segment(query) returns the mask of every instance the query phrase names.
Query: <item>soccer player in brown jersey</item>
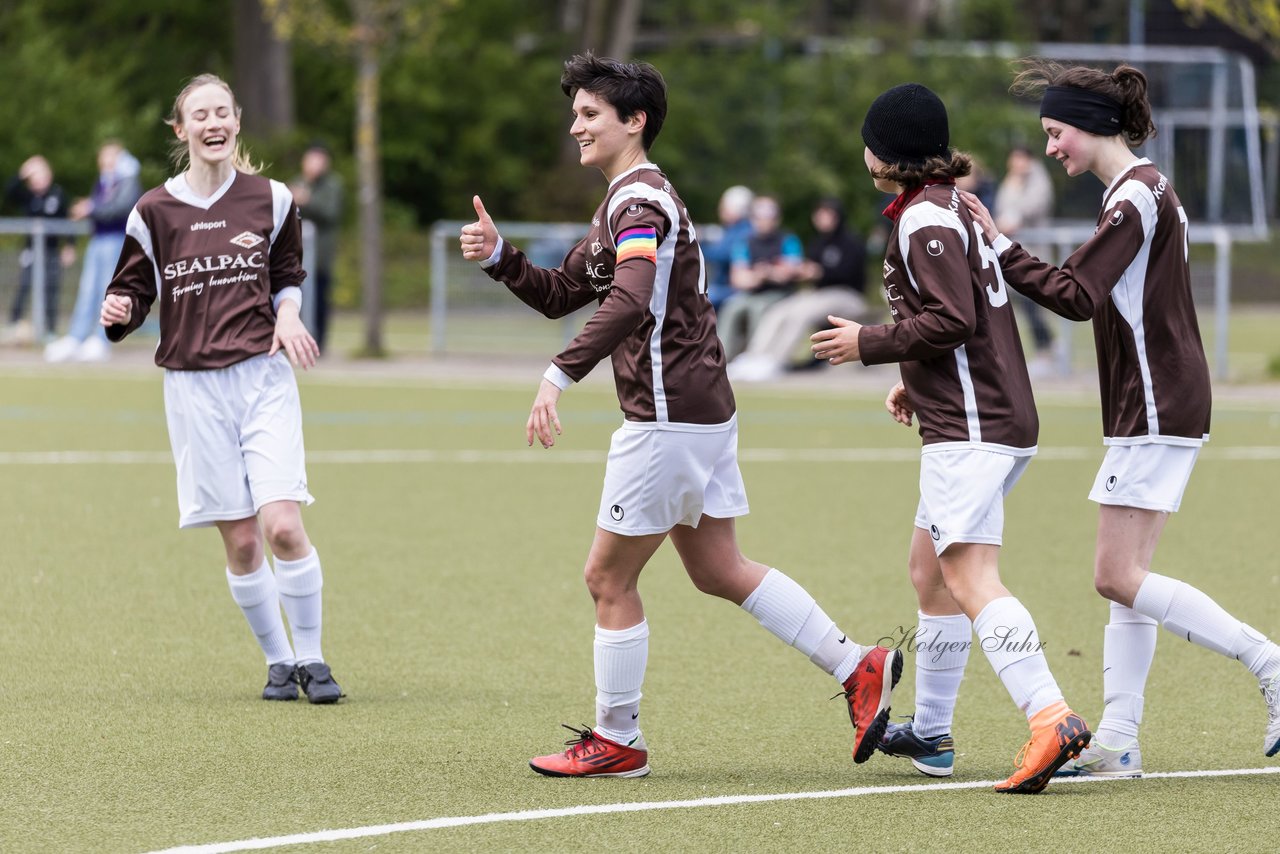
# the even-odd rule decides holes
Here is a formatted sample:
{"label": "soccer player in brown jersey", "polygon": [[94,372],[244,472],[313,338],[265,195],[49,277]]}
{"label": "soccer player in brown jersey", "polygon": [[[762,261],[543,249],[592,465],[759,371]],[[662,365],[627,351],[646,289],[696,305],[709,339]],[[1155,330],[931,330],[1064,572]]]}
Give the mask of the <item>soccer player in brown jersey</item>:
{"label": "soccer player in brown jersey", "polygon": [[1101,776],[1140,776],[1142,767],[1138,743],[1144,690],[1160,625],[1182,638],[1241,662],[1259,682],[1269,715],[1262,748],[1267,757],[1280,753],[1280,649],[1257,630],[1236,619],[1198,588],[1149,570],[1167,516],[1178,508],[1201,445],[1208,438],[1211,406],[1210,381],[1190,288],[1187,217],[1169,180],[1148,160],[1131,151],[1155,133],[1144,73],[1124,64],[1110,72],[1029,59],[1012,87],[1019,94],[1043,94],[1039,113],[1047,137],[1046,155],[1060,161],[1070,177],[1092,172],[1106,188],[1095,234],[1058,268],[1036,258],[999,233],[989,213],[976,198],[964,197],[997,253],[1009,285],[1058,314],[1077,321],[1092,320],[1097,354],[1106,452],[1089,497],[1100,505],[1094,573],[1096,590],[1111,603],[1103,650],[1104,711],[1093,746],[1062,773]]}
{"label": "soccer player in brown jersey", "polygon": [[[263,699],[294,700],[301,685],[311,703],[335,703],[342,694],[321,654],[321,565],[302,523],[301,504],[314,501],[307,489],[299,398],[292,366],[313,366],[319,349],[299,318],[303,277],[298,211],[286,186],[259,176],[238,143],[240,109],[230,88],[215,75],[194,77],[177,95],[169,121],[175,134],[174,161],[187,169],[142,196],[128,218],[124,247],[100,313],[109,339],[116,342],[137,329],[158,300],[161,335],[154,361],[163,368],[166,416],[177,472],[179,527],[217,526],[225,548],[227,582],[266,658],[268,673]],[[265,556],[264,534],[274,557],[274,573]],[[292,645],[281,616],[282,605],[292,631]]]}
{"label": "soccer player in brown jersey", "polygon": [[1013,312],[994,255],[962,203],[954,179],[970,173],[971,158],[950,148],[948,118],[942,101],[926,87],[909,82],[887,90],[872,103],[862,127],[866,165],[878,190],[897,195],[885,212],[894,223],[886,248],[884,287],[894,322],[864,326],[832,316],[833,328],[812,335],[814,354],[835,364],[859,360],[868,365],[899,362],[902,378],[885,401],[891,416],[906,426],[918,414],[922,440],[920,499],[908,558],[909,574],[918,594],[920,622],[916,637],[917,712],[913,722],[891,726],[880,746],[886,753],[911,757],[916,768],[932,776],[949,776],[953,767],[952,710],[967,659],[971,628],[991,664],[1031,727],[1031,737],[1017,757],[1015,773],[994,788],[1005,793],[1041,792],[1059,767],[1079,754],[1091,738],[1083,720],[1069,709],[1049,668],[1031,614],[1003,585],[997,565],[1003,526],[1003,501],[1036,450],[1038,418]]}
{"label": "soccer player in brown jersey", "polygon": [[610,184],[585,238],[570,251],[559,269],[538,268],[500,235],[478,196],[472,200],[478,219],[462,229],[460,241],[463,257],[477,262],[523,301],[549,317],[560,317],[595,301],[598,306],[580,334],[551,362],[538,389],[526,427],[526,440],[551,448],[562,430],[555,405],[563,391],[609,357],[625,422],[612,438],[595,536],[585,566],[585,581],[595,603],[596,727],[577,729],[563,751],[530,760],[534,771],[556,777],[643,776],[649,772],[648,751],[638,723],[650,635],[637,585],[643,566],[669,536],[696,588],[739,605],[784,642],[799,650],[842,683],[855,733],[854,762],[868,759],[887,723],[890,693],[900,674],[902,656],[899,650],[858,646],[843,633],[800,585],[783,573],[744,557],[736,541],[735,518],[749,512],[738,464],[735,404],[707,292],[703,259],[688,212],[672,184],[647,157],[666,114],[666,84],[654,66],[595,57],[589,53],[567,61],[560,85],[573,102],[570,132],[579,145],[581,164],[599,169]]}

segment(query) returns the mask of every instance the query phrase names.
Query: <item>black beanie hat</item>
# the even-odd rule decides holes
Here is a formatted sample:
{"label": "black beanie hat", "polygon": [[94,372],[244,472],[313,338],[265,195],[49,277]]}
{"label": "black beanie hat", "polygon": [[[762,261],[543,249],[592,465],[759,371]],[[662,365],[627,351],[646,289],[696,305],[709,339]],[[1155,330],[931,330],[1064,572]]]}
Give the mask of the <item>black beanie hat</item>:
{"label": "black beanie hat", "polygon": [[920,166],[931,157],[945,157],[949,149],[949,130],[946,109],[937,95],[923,85],[908,82],[891,88],[874,99],[860,131],[865,144],[878,159],[891,166]]}

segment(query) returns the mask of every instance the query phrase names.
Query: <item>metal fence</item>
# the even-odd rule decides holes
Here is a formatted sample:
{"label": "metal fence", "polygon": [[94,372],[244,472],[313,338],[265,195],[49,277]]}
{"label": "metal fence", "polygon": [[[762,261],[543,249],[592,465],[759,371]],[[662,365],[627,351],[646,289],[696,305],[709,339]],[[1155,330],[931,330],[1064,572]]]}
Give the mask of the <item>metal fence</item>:
{"label": "metal fence", "polygon": [[[555,323],[537,322],[530,309],[484,273],[476,263],[462,259],[457,240],[464,221],[438,221],[430,230],[431,269],[430,274],[430,347],[433,353],[476,353],[548,356],[574,336],[595,308],[591,305]],[[534,264],[550,268],[559,267],[565,255],[587,232],[585,223],[550,223],[502,222],[501,235],[523,250]],[[718,240],[722,230],[718,225],[698,226],[698,234],[703,241]]]}
{"label": "metal fence", "polygon": [[[1213,263],[1208,267],[1193,262],[1191,269],[1193,295],[1202,315],[1205,308],[1211,306],[1214,333],[1211,365],[1215,378],[1226,380],[1229,376],[1228,355],[1231,285],[1231,252],[1233,244],[1242,234],[1228,226],[1192,224],[1188,232],[1189,242],[1194,245],[1211,245],[1214,249]],[[1053,226],[1019,230],[1019,242],[1030,245],[1053,245],[1054,256],[1048,259],[1060,264],[1077,248],[1094,235],[1094,223],[1064,222]],[[1074,329],[1078,324],[1064,318],[1057,318],[1054,359],[1056,372],[1063,377],[1072,374],[1074,355]]]}
{"label": "metal fence", "polygon": [[[595,306],[589,306],[552,326],[530,318],[528,308],[485,274],[476,263],[463,260],[456,241],[464,221],[440,221],[431,228],[431,291],[430,346],[433,353],[550,354],[550,349],[568,341],[579,330]],[[1197,304],[1212,313],[1213,338],[1212,369],[1218,379],[1228,378],[1228,345],[1233,241],[1255,238],[1256,232],[1220,225],[1191,224],[1189,242],[1214,247],[1212,265],[1192,264],[1192,285]],[[567,251],[585,234],[586,227],[579,223],[502,223],[502,235],[525,251],[536,265],[558,267]],[[1040,244],[1055,247],[1051,260],[1060,263],[1094,234],[1094,223],[1074,221],[1019,232],[1019,241],[1031,245]],[[1054,363],[1057,374],[1068,377],[1073,371],[1080,325],[1058,317],[1054,339]],[[699,232],[707,241],[718,238],[718,229],[699,226]]]}
{"label": "metal fence", "polygon": [[[92,233],[91,222],[46,218],[0,218],[0,311],[4,311],[4,322],[30,323],[30,343],[39,344],[59,330],[49,328],[47,307],[54,294],[50,287],[52,267],[61,263],[58,252],[50,252],[45,240],[51,235],[73,239]],[[77,253],[76,262],[60,271],[54,316],[65,319],[70,313],[77,297],[82,253]],[[303,267],[310,279],[313,275],[315,226],[304,219],[301,224],[303,248]],[[29,294],[21,312],[14,316],[18,289],[27,267],[30,284]],[[315,300],[307,300],[305,286],[302,317],[308,329],[315,329]],[[18,343],[28,343],[22,334]]]}
{"label": "metal fence", "polygon": [[[49,286],[53,265],[61,265],[58,252],[50,253],[46,243],[49,236],[73,238],[91,233],[91,224],[87,222],[45,218],[0,218],[0,309],[5,310],[5,322],[30,320],[32,338],[37,344],[55,331],[47,328],[48,303],[52,296]],[[65,317],[74,303],[79,273],[80,257],[76,263],[61,271],[56,314]],[[12,313],[16,306],[15,300],[25,270],[29,277],[30,289],[25,308],[16,319]]]}

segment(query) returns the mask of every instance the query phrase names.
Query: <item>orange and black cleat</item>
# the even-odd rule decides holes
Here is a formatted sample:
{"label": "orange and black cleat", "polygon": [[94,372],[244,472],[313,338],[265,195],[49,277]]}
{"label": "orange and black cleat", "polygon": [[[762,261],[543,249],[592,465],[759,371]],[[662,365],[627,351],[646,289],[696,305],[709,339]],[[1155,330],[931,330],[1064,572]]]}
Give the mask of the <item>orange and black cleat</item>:
{"label": "orange and black cleat", "polygon": [[850,719],[855,729],[855,744],[852,752],[855,763],[863,763],[874,753],[888,725],[891,692],[900,679],[903,663],[903,656],[900,650],[875,646],[859,662],[855,670],[844,683],[843,695],[848,703]]}
{"label": "orange and black cleat", "polygon": [[600,736],[584,725],[582,729],[561,724],[577,736],[565,742],[566,748],[563,752],[532,758],[529,763],[534,772],[553,777],[642,777],[650,772],[647,749],[641,735],[630,745],[621,745]]}
{"label": "orange and black cleat", "polygon": [[1070,760],[1076,758],[1090,743],[1092,735],[1084,721],[1067,707],[1066,702],[1059,701],[1037,713],[1031,720],[1032,736],[1019,753],[1015,761],[1017,768],[1007,780],[994,786],[997,793],[1036,794],[1044,789],[1057,769]]}

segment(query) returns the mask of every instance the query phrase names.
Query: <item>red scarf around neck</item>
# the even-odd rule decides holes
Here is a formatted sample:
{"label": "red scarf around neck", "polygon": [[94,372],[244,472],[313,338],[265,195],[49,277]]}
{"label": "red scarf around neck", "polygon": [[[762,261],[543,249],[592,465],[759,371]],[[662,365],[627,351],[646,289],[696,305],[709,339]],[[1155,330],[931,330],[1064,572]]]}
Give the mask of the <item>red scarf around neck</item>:
{"label": "red scarf around neck", "polygon": [[901,193],[883,210],[882,214],[896,223],[906,206],[920,194],[927,186],[944,184],[955,185],[955,180],[949,179],[929,179],[919,186],[905,190]]}

